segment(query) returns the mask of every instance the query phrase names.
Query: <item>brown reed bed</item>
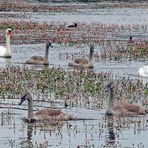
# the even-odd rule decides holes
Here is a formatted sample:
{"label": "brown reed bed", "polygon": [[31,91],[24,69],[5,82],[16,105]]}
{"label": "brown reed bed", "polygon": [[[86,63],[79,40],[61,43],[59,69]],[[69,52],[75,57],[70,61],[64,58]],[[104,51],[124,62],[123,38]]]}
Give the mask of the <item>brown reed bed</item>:
{"label": "brown reed bed", "polygon": [[18,19],[18,18],[21,19],[27,18],[28,15],[27,12],[20,13],[18,14],[19,13],[15,14],[17,13],[6,12],[2,12],[0,13],[0,17],[1,19],[5,19],[8,18],[6,19],[10,18],[13,19],[11,18]]}
{"label": "brown reed bed", "polygon": [[84,5],[86,6],[81,5],[77,5],[73,4],[71,7],[67,2],[67,5],[53,5],[55,4],[50,5],[50,3],[46,3],[34,2],[30,2],[26,0],[16,0],[12,1],[10,0],[4,1],[6,0],[1,0],[0,4],[0,9],[3,11],[12,11],[10,10],[17,11],[27,11],[38,12],[55,11],[53,12],[59,11],[63,11],[68,12],[66,11],[71,11],[79,9],[90,9],[107,8],[140,8],[147,8],[148,6],[146,2],[127,2],[121,1],[115,2],[111,2],[107,4],[98,2],[90,5]]}
{"label": "brown reed bed", "polygon": [[119,1],[121,2],[112,3],[110,4],[112,8],[147,8],[148,6],[148,4],[147,3],[143,1],[144,2],[134,1],[136,2],[132,2],[128,1],[130,2],[126,1]]}
{"label": "brown reed bed", "polygon": [[148,6],[147,2],[145,1],[132,1],[122,0],[119,0],[115,1],[109,1],[108,3],[104,3],[100,1],[99,3],[98,1],[95,3],[91,3],[91,5],[78,6],[79,9],[99,9],[110,8],[114,9],[112,8],[147,8]]}
{"label": "brown reed bed", "polygon": [[14,1],[1,1],[0,4],[0,10],[3,11],[13,11],[28,12],[58,12],[65,11],[63,12],[74,11],[75,9],[76,8],[66,5],[60,5],[62,6],[56,5],[51,5],[47,3],[48,4],[31,2],[23,1],[16,0]]}

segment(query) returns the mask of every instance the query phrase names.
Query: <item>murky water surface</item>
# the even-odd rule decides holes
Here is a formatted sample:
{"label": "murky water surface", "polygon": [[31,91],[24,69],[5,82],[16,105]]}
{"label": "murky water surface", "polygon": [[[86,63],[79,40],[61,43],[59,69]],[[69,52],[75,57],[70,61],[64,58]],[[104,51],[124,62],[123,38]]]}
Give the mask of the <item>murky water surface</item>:
{"label": "murky water surface", "polygon": [[[44,124],[46,125],[40,123],[36,124],[28,124],[23,122],[20,118],[27,116],[27,110],[9,109],[1,109],[0,130],[0,147],[9,147],[13,148],[20,147],[35,147],[35,148],[39,147],[44,148],[44,147],[63,148],[96,147],[94,148],[105,147],[116,148],[131,147],[140,148],[144,147],[148,147],[147,134],[148,136],[148,127],[147,116],[141,117],[126,118],[116,119],[105,119],[104,113],[106,105],[103,109],[99,110],[95,110],[82,108],[78,108],[62,109],[63,112],[80,117],[89,119],[93,119],[95,120],[90,120],[70,121],[62,122],[56,125]],[[148,9],[144,8],[120,8],[88,9],[80,9],[79,11],[71,13],[42,13],[36,13],[28,12],[26,20],[34,20],[39,22],[43,22],[45,21],[49,22],[53,21],[62,22],[67,22],[71,23],[76,22],[85,22],[89,23],[98,22],[110,24],[114,23],[117,24],[144,24],[148,25],[148,19],[147,15],[148,13]],[[22,44],[24,45],[11,45],[12,51],[12,59],[0,59],[0,66],[4,66],[8,64],[13,64],[24,63],[30,56],[35,55],[45,55],[45,44],[26,44],[28,45]],[[127,61],[116,63],[118,62],[108,62],[100,61],[95,63],[95,68],[93,69],[97,72],[110,70],[115,74],[121,75],[125,74],[134,75],[138,75],[138,69],[147,62],[139,61]],[[89,51],[88,47],[78,47],[76,46],[72,47],[55,44],[53,43],[54,48],[50,50],[49,59],[51,65],[59,65],[64,68],[68,68],[67,64],[69,60],[59,58],[59,55],[67,52],[71,53],[83,51],[87,52]],[[99,47],[95,47],[95,53],[100,51]],[[19,103],[16,99],[15,104]],[[125,38],[124,34],[121,38]],[[60,107],[63,108],[62,104]],[[140,34],[141,36],[144,34]]]}

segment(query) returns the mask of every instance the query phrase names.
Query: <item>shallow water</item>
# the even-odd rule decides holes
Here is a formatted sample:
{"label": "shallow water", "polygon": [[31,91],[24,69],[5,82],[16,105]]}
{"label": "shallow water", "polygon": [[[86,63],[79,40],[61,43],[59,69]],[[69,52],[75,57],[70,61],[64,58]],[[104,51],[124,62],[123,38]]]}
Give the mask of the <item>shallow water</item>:
{"label": "shallow water", "polygon": [[[87,147],[91,148],[95,147],[100,147],[120,148],[129,147],[142,148],[142,146],[148,147],[147,137],[148,133],[148,129],[147,116],[141,117],[126,118],[116,119],[105,119],[104,113],[106,105],[102,110],[95,110],[83,108],[77,108],[63,109],[63,106],[60,106],[63,112],[83,118],[92,118],[96,120],[92,120],[68,121],[55,126],[51,125],[42,125],[37,124],[37,125],[25,123],[20,119],[27,116],[27,110],[12,109],[8,111],[15,114],[11,115],[7,114],[8,109],[1,109],[1,113],[4,112],[4,114],[1,114],[0,127],[0,147],[10,148],[23,147],[36,147],[71,148]],[[28,12],[26,20],[34,20],[40,22],[48,21],[46,22],[56,21],[73,23],[74,22],[84,22],[91,23],[98,22],[110,24],[144,24],[148,25],[148,19],[147,15],[148,13],[148,9],[144,8],[121,8],[123,9],[115,8],[106,8],[102,9],[79,9],[79,11],[70,13],[36,13]],[[15,64],[24,63],[30,56],[35,55],[44,55],[45,51],[45,44],[30,44],[16,45],[12,44],[12,59],[0,59],[0,66],[4,66],[8,64]],[[104,71],[111,71],[119,76],[122,75],[137,75],[140,67],[147,63],[143,61],[138,61],[108,62],[100,61],[95,63],[95,68],[93,69],[97,72]],[[59,58],[59,53],[71,52],[71,53],[83,51],[88,52],[88,47],[77,47],[79,46],[72,47],[55,44],[53,43],[54,48],[50,50],[49,59],[50,65],[59,65],[63,68],[68,68],[67,64],[69,60]],[[123,38],[127,35],[122,33],[121,38]],[[139,33],[143,38],[146,36],[142,34],[144,33]],[[95,52],[101,50],[96,47]],[[13,100],[16,104],[19,102]],[[136,36],[138,34],[132,34]],[[12,100],[8,101],[11,102]]]}
{"label": "shallow water", "polygon": [[[138,71],[140,67],[147,63],[146,61],[130,61],[126,60],[122,62],[108,61],[99,61],[95,62],[94,67],[94,71],[98,72],[103,71],[110,71],[117,74],[127,74],[127,73],[131,75],[138,75]],[[1,64],[0,64],[1,66],[9,64],[14,64],[25,63],[26,60],[30,57],[34,55],[39,55],[44,56],[45,54],[45,44],[29,44],[25,45],[13,45],[11,46],[13,55],[11,59],[8,59],[0,58]],[[61,59],[60,56],[61,55],[67,53],[77,53],[75,52],[82,53],[80,52],[88,53],[89,51],[88,47],[87,46],[81,47],[76,46],[72,47],[56,44],[53,43],[54,48],[50,49],[49,54],[49,60],[50,66],[55,65],[55,66],[59,66],[63,68],[69,68],[68,65],[68,61],[69,63],[70,59],[64,59],[66,58]],[[96,53],[100,51],[100,49],[96,47],[95,51]]]}
{"label": "shallow water", "polygon": [[[130,9],[126,8],[122,9],[110,9],[106,8],[108,9],[100,9],[86,10],[82,10],[78,12],[70,13],[68,16],[66,13],[54,14],[50,14],[50,18],[49,21],[59,21],[59,17],[63,22],[70,22],[68,23],[76,22],[78,21],[83,22],[87,20],[87,22],[91,23],[92,22],[97,22],[113,24],[134,24],[138,22],[138,24],[146,24],[148,21],[147,17],[148,10],[142,9],[141,10],[137,9]],[[35,20],[44,21],[49,18],[49,14],[45,15],[43,14],[38,15],[38,12],[37,14],[33,14],[33,19]],[[44,17],[42,16],[44,15]]]}
{"label": "shallow water", "polygon": [[[65,12],[56,13],[52,12],[48,13],[42,12],[43,13],[38,12],[34,13],[35,12],[27,13],[27,17],[30,21],[30,19],[40,22],[48,22],[55,21],[59,22],[60,20],[61,24],[63,22],[71,23],[76,22],[82,22],[93,23],[97,22],[111,24],[120,24],[118,25],[125,24],[147,24],[148,20],[147,16],[148,10],[148,9],[143,7],[139,8],[111,8],[106,6],[101,8],[101,4],[100,2],[100,6],[94,3],[82,4],[84,3],[78,4],[80,3],[70,3],[69,6],[73,6],[73,9],[75,6],[79,7],[76,11],[68,12],[69,13]],[[98,7],[99,8],[94,8],[94,7]]]}
{"label": "shallow water", "polygon": [[63,112],[69,112],[69,114],[77,114],[77,117],[89,118],[93,118],[97,120],[89,120],[71,121],[59,123],[58,125],[42,124],[28,124],[24,123],[21,119],[26,113],[24,115],[24,111],[15,110],[16,115],[9,115],[9,118],[5,115],[2,117],[6,119],[4,120],[1,116],[1,125],[0,129],[1,133],[0,140],[1,138],[0,144],[1,146],[10,147],[28,147],[33,145],[33,147],[41,147],[41,145],[44,147],[60,147],[58,148],[67,147],[72,148],[80,146],[81,147],[118,147],[116,148],[123,147],[132,147],[134,143],[134,147],[138,147],[138,145],[145,146],[145,148],[148,144],[146,138],[148,130],[147,116],[143,117],[134,117],[126,119],[122,118],[118,121],[110,119],[104,119],[103,111],[97,111],[88,109],[78,108],[72,108],[70,109],[63,109]]}

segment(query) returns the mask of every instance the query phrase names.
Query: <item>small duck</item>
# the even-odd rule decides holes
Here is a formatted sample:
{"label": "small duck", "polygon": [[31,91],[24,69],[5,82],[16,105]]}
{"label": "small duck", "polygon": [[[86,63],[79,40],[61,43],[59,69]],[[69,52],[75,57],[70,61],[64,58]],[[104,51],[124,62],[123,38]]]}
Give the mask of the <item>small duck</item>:
{"label": "small duck", "polygon": [[76,28],[77,27],[77,23],[75,23],[71,25],[66,26],[69,28]]}
{"label": "small duck", "polygon": [[132,37],[131,35],[128,41],[128,44],[133,44],[134,42]]}

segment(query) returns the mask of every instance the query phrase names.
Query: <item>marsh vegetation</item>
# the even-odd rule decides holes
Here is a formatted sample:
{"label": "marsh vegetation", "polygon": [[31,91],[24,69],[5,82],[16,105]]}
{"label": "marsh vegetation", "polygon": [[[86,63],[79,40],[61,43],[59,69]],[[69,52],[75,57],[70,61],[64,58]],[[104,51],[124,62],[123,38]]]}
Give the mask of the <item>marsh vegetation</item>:
{"label": "marsh vegetation", "polygon": [[[137,104],[146,108],[148,104],[148,87],[147,78],[140,77],[138,74],[138,69],[145,64],[147,64],[148,56],[148,23],[147,15],[148,9],[147,3],[143,2],[117,2],[113,3],[109,2],[85,3],[43,3],[21,0],[14,1],[2,1],[0,7],[0,41],[3,46],[5,43],[5,36],[4,32],[7,28],[11,28],[14,36],[11,40],[12,59],[0,59],[0,95],[1,121],[0,132],[2,133],[0,137],[0,146],[11,147],[37,147],[41,148],[54,147],[75,147],[80,148],[87,147],[91,148],[96,147],[133,147],[140,148],[147,147],[148,143],[146,138],[147,134],[148,120],[147,115],[143,116],[125,117],[106,117],[105,113],[108,103],[108,94],[105,85],[108,81],[114,81],[115,89],[114,102],[124,99],[130,103]],[[85,120],[58,121],[52,122],[26,123],[21,119],[27,116],[27,103],[19,107],[20,98],[25,92],[29,92],[33,95],[34,111],[50,107],[56,109],[60,109],[65,113]],[[94,47],[94,69],[76,68],[72,68],[68,66],[68,62],[77,57],[88,57],[89,51],[89,45],[93,43]],[[48,39],[54,47],[49,54],[49,66],[39,65],[28,65],[24,63],[28,58],[34,55],[45,55],[45,43]],[[69,27],[67,26],[77,23],[77,27]],[[132,35],[132,42],[129,40]]]}

